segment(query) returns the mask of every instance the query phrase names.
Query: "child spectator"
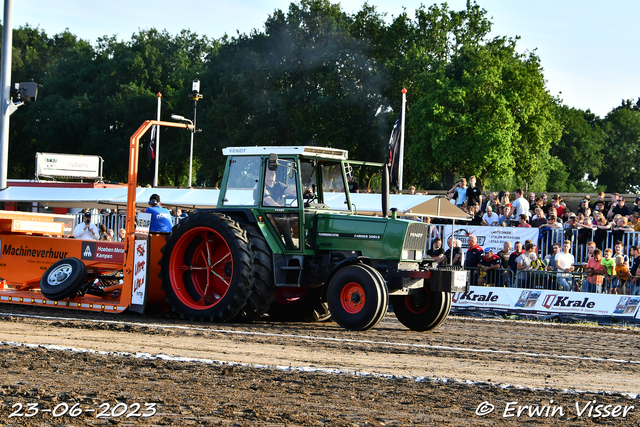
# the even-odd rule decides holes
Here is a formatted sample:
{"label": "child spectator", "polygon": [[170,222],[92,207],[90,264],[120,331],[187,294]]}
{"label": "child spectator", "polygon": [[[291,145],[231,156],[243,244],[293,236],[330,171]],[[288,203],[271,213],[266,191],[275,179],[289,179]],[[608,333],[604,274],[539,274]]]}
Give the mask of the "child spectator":
{"label": "child spectator", "polygon": [[601,265],[605,268],[605,272],[604,276],[607,283],[607,288],[605,293],[610,293],[611,287],[611,282],[615,274],[615,261],[611,257],[613,252],[610,248],[604,249],[604,257],[601,261]]}
{"label": "child spectator", "polygon": [[612,287],[613,289],[613,293],[625,295],[626,291],[627,283],[631,276],[631,274],[628,265],[625,264],[623,256],[617,255],[615,258],[616,267],[615,265],[616,275],[613,281],[616,284]]}

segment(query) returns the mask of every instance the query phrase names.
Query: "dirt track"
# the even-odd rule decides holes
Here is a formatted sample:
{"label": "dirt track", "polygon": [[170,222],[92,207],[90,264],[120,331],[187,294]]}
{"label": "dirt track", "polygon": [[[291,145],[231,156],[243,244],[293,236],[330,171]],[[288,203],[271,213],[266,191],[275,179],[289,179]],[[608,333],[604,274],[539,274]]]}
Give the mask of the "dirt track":
{"label": "dirt track", "polygon": [[[601,328],[451,318],[433,333],[416,333],[406,329],[390,315],[373,331],[358,333],[344,331],[335,324],[277,324],[261,322],[250,325],[221,324],[195,324],[170,318],[129,315],[101,315],[62,310],[41,310],[30,312],[19,306],[1,305],[0,325],[2,368],[0,419],[6,425],[207,425],[518,425],[590,425],[594,423],[640,426],[640,400],[628,397],[640,393],[640,330]],[[621,405],[619,417],[589,417],[589,407],[579,417],[577,412],[594,399],[599,404]],[[100,411],[117,407],[116,413],[125,409],[124,414],[110,419],[95,418]],[[38,403],[35,417],[8,417],[12,412],[27,414],[27,403]],[[518,405],[543,412],[543,416],[529,416],[528,408],[518,417],[502,417],[516,413]],[[125,417],[130,413],[146,415],[144,403],[155,404],[156,415],[148,417]],[[485,401],[496,408],[486,416],[475,415],[477,408]],[[77,414],[54,417],[47,409],[61,412],[76,405]],[[66,346],[92,353],[58,350],[50,346]],[[9,345],[7,341],[32,345]],[[620,417],[626,405],[626,417]]]}

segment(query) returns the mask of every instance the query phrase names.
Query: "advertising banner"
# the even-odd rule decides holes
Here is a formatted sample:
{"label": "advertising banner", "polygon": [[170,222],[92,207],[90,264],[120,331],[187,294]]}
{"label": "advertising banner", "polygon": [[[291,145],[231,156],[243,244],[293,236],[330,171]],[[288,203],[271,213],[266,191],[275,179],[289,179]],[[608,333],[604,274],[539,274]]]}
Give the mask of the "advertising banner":
{"label": "advertising banner", "polygon": [[101,178],[102,158],[98,156],[45,153],[36,153],[36,176],[64,177],[83,178],[92,178],[97,179]]}
{"label": "advertising banner", "polygon": [[[461,240],[463,250],[468,248],[467,240],[470,235],[476,235],[479,244],[482,248],[491,247],[494,253],[502,250],[505,242],[510,241],[513,247],[516,241],[523,243],[527,240],[531,240],[536,244],[539,232],[538,228],[479,226],[475,226],[461,225],[454,228],[454,238]],[[451,234],[452,228],[451,224],[444,227],[443,245],[445,249],[448,249],[447,240]]]}
{"label": "advertising banner", "polygon": [[132,291],[132,298],[131,300],[132,304],[140,305],[144,305],[145,298],[147,270],[146,266],[147,262],[147,240],[135,240],[134,253],[134,271]]}
{"label": "advertising banner", "polygon": [[453,293],[453,308],[497,309],[515,313],[542,314],[565,314],[597,316],[609,316],[633,318],[640,318],[640,296],[617,295],[547,290],[471,286],[469,292],[463,292]]}

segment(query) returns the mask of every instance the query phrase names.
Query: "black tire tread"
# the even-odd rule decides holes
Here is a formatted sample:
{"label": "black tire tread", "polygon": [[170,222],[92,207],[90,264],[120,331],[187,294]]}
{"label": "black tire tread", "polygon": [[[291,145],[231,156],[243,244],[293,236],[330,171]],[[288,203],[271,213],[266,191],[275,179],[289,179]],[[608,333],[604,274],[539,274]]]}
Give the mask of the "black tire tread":
{"label": "black tire tread", "polygon": [[[206,211],[198,211],[178,222],[166,239],[166,245],[161,249],[162,255],[160,262],[161,268],[160,277],[162,281],[161,289],[165,294],[174,311],[182,317],[191,320],[214,322],[229,322],[240,312],[251,292],[251,285],[253,272],[250,245],[246,234],[235,220],[221,213]],[[233,238],[225,239],[232,251],[236,251],[234,258],[234,268],[232,284],[236,289],[230,289],[220,302],[207,310],[197,311],[183,305],[174,294],[167,269],[173,248],[182,235],[187,231],[197,226],[206,226],[214,229],[218,232],[229,233]]]}

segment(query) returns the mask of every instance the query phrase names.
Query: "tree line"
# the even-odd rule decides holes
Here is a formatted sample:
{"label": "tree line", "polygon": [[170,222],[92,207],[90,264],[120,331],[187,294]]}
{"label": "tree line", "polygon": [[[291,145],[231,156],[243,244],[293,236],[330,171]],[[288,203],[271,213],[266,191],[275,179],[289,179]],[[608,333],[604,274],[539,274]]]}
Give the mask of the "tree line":
{"label": "tree line", "polygon": [[[214,40],[185,30],[176,36],[156,29],[140,30],[127,42],[108,35],[92,42],[78,38],[68,30],[50,37],[43,30],[26,25],[13,31],[12,81],[38,81],[40,88],[37,102],[20,108],[11,118],[8,178],[33,178],[35,152],[101,155],[105,161],[104,175],[111,181],[126,181],[128,139],[144,120],[155,118],[158,92],[162,93],[162,120],[168,120],[173,113],[192,118],[193,103],[188,97],[193,79],[199,79],[204,97],[198,104],[197,127],[203,130],[194,139],[194,186],[216,186],[224,170],[222,147],[256,145],[316,145],[347,149],[354,160],[385,161],[391,128],[401,106],[401,89],[407,88],[404,183],[427,189],[449,188],[459,176],[476,175],[485,188],[509,188],[526,185],[532,191],[609,191],[628,192],[639,188],[640,101],[624,100],[603,118],[584,110],[567,107],[546,88],[543,66],[536,52],[517,52],[518,37],[488,37],[492,24],[485,9],[470,0],[463,11],[450,10],[446,3],[417,9],[413,18],[404,13],[389,21],[374,7],[366,4],[352,15],[326,0],[301,0],[290,5],[287,11],[277,10],[266,20],[263,30]],[[188,187],[189,137],[185,130],[163,129],[161,137],[159,185]],[[140,162],[141,184],[150,183],[148,162]],[[370,178],[371,171],[359,173],[361,184]]]}

